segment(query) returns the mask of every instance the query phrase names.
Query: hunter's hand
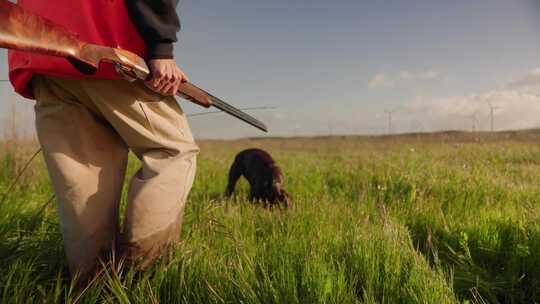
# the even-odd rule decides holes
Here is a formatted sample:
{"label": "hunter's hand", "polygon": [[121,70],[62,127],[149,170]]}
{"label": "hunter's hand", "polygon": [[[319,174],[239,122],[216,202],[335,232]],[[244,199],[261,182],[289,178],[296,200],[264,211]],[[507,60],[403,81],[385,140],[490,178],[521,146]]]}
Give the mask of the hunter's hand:
{"label": "hunter's hand", "polygon": [[148,63],[152,76],[152,78],[144,83],[154,91],[167,96],[175,96],[181,83],[189,81],[184,72],[179,68],[173,59],[155,59],[153,60],[149,60]]}

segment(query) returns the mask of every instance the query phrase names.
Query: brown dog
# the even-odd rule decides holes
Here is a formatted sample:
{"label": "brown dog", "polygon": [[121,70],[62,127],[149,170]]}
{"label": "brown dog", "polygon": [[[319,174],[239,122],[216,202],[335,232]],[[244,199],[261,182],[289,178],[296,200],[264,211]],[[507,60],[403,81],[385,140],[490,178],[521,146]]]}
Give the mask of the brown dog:
{"label": "brown dog", "polygon": [[226,195],[229,196],[233,193],[237,181],[242,175],[246,178],[250,185],[251,191],[250,195],[252,200],[260,200],[272,205],[277,203],[281,203],[287,208],[290,203],[289,195],[283,188],[283,182],[284,180],[282,171],[269,154],[261,149],[248,149],[238,153],[230,169],[228,185],[226,191]]}

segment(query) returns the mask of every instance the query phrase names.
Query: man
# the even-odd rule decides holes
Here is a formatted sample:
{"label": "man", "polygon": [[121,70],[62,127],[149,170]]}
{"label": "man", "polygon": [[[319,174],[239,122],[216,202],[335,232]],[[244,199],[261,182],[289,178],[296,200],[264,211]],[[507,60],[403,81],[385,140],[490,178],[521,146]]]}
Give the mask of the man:
{"label": "man", "polygon": [[[147,59],[153,78],[145,84],[132,83],[119,79],[112,66],[103,63],[96,75],[90,77],[81,74],[64,59],[13,51],[9,52],[10,79],[16,91],[27,98],[35,99],[36,129],[58,202],[58,212],[70,270],[84,279],[90,277],[98,265],[99,258],[111,250],[120,251],[129,261],[138,261],[141,268],[148,265],[178,239],[185,203],[194,178],[198,148],[194,141],[185,116],[173,97],[186,77],[173,60],[173,44],[180,26],[175,9],[177,0],[57,0],[53,1],[33,0],[18,0],[20,6],[63,26],[88,42],[129,50]],[[129,149],[141,160],[142,166],[130,181],[124,232],[119,234],[118,207],[121,196]]]}

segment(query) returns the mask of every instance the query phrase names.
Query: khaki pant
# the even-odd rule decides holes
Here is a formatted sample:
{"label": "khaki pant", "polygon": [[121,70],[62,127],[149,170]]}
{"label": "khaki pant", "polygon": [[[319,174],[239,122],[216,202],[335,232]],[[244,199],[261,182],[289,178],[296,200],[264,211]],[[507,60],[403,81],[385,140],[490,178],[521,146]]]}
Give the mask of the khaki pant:
{"label": "khaki pant", "polygon": [[[37,102],[35,107],[37,133],[58,201],[58,212],[70,270],[83,276],[88,275],[96,266],[100,255],[114,248],[130,260],[142,260],[142,267],[149,264],[171,244],[178,239],[186,200],[194,179],[198,149],[194,141],[185,116],[174,98],[160,96],[140,84],[119,80],[70,80],[41,76],[35,78],[33,84]],[[128,192],[128,200],[123,234],[119,233],[118,210],[126,169],[129,149],[142,161],[142,166],[131,179]]]}

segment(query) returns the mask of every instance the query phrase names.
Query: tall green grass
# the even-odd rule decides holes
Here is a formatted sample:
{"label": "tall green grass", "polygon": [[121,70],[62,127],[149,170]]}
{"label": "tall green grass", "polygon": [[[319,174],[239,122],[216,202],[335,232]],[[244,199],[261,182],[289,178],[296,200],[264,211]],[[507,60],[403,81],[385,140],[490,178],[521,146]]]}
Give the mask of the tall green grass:
{"label": "tall green grass", "polygon": [[[123,265],[108,269],[81,295],[68,275],[54,204],[49,205],[35,217],[52,193],[42,159],[37,160],[0,206],[0,303],[11,303],[351,303],[540,303],[540,223],[539,219],[540,147],[525,140],[518,142],[505,138],[498,140],[490,135],[489,141],[422,138],[333,138],[277,140],[248,140],[229,142],[202,142],[196,181],[189,199],[180,243],[169,260],[160,262],[142,275]],[[289,210],[268,210],[247,201],[248,186],[242,181],[236,196],[228,200],[222,197],[229,166],[237,152],[245,147],[263,147],[272,153],[284,169],[286,190],[292,194],[294,207]],[[30,152],[11,152],[0,156],[0,194],[5,191]],[[138,161],[131,158],[128,172],[136,171]]]}

